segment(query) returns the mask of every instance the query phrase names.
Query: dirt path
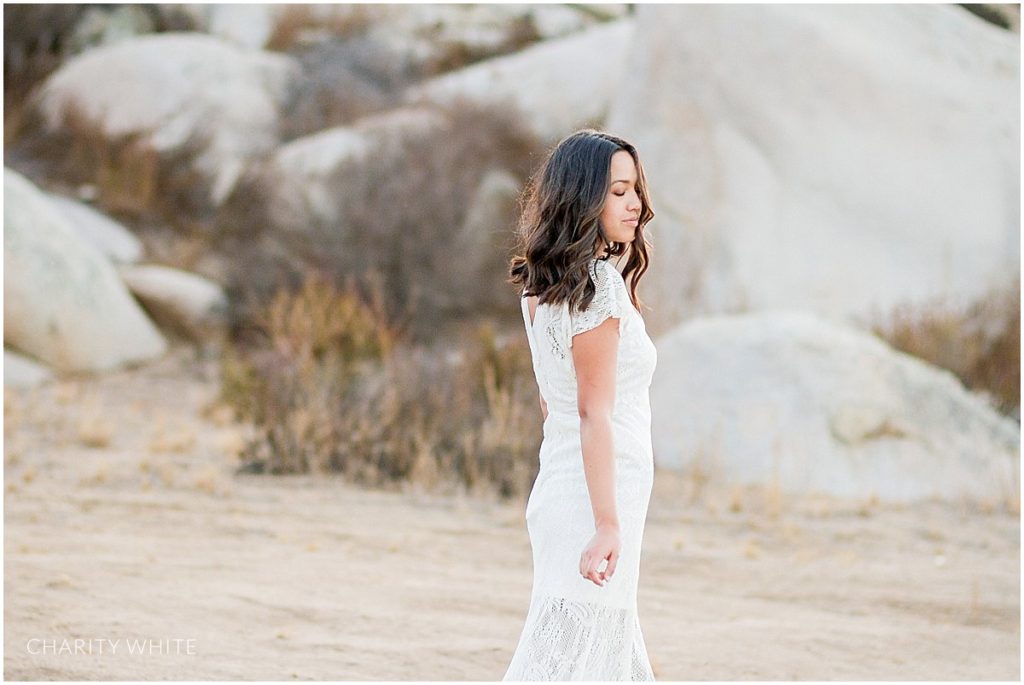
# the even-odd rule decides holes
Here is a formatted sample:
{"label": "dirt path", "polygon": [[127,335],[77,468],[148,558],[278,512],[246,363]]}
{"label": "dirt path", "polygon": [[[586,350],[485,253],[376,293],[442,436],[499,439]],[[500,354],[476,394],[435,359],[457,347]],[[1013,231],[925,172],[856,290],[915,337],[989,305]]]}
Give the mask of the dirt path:
{"label": "dirt path", "polygon": [[[239,430],[217,414],[201,415],[214,390],[213,371],[178,350],[157,364],[97,379],[5,393],[5,678],[33,680],[139,679],[500,680],[525,620],[532,570],[522,504],[369,491],[330,478],[233,476]],[[1020,515],[938,503],[903,507],[825,499],[767,498],[757,488],[725,492],[701,488],[679,475],[659,470],[645,538],[639,601],[642,627],[658,680],[810,679],[871,680],[1019,680]]]}

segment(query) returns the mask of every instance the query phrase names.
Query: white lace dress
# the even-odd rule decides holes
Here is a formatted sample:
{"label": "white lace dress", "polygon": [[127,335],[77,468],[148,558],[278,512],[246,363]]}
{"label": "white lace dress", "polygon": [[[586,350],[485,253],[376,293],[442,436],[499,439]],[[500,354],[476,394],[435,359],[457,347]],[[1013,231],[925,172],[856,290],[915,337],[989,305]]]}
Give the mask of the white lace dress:
{"label": "white lace dress", "polygon": [[[641,317],[631,302],[622,276],[609,261],[591,259],[590,270],[597,292],[586,311],[569,313],[568,304],[537,306],[532,326],[526,297],[521,302],[537,382],[548,409],[539,456],[540,470],[529,497],[525,515],[533,556],[533,589],[523,632],[503,680],[654,680],[638,619],[637,598],[642,538],[653,482],[653,459],[649,389],[658,356]],[[620,525],[621,552],[615,575],[602,588],[583,578],[578,570],[581,553],[596,531],[583,468],[575,370],[570,349],[573,336],[593,328],[609,317],[618,317],[620,331],[613,424],[617,513]]]}

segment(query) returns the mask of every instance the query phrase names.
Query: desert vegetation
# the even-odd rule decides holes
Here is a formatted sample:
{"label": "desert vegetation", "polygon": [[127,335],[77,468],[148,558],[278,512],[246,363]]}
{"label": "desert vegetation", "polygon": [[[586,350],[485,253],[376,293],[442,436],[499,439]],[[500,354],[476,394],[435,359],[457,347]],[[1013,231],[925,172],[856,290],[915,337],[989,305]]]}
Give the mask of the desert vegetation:
{"label": "desert vegetation", "polygon": [[323,274],[310,274],[297,292],[283,290],[257,312],[237,346],[228,349],[222,369],[222,400],[234,408],[239,419],[256,424],[256,434],[243,451],[241,471],[276,473],[337,472],[358,483],[387,487],[408,480],[429,490],[493,489],[503,496],[521,496],[533,481],[540,420],[528,350],[521,341],[499,342],[492,325],[481,322],[451,342],[428,347],[411,343],[382,315],[380,305],[360,294],[351,281],[340,288]]}
{"label": "desert vegetation", "polygon": [[926,305],[897,307],[888,317],[877,317],[872,326],[873,331],[895,348],[952,372],[969,388],[986,396],[994,407],[1005,414],[1020,420],[1020,283],[1019,278],[1007,287],[992,289],[987,296],[967,306],[958,306],[937,298]]}

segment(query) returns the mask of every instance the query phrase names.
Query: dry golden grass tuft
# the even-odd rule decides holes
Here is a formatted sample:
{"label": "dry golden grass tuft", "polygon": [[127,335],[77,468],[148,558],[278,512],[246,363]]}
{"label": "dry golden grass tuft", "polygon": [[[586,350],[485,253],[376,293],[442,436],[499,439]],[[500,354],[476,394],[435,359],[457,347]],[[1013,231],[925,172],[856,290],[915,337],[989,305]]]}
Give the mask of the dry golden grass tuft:
{"label": "dry golden grass tuft", "polygon": [[77,438],[80,444],[92,448],[105,448],[111,445],[115,431],[115,425],[113,421],[105,417],[99,411],[89,410],[79,420],[77,424]]}
{"label": "dry golden grass tuft", "polygon": [[1005,287],[992,290],[969,307],[956,307],[938,298],[926,305],[897,307],[886,320],[877,320],[871,324],[872,331],[895,348],[953,372],[968,388],[983,393],[1001,413],[1019,416],[1020,390],[1020,282],[1018,277]]}

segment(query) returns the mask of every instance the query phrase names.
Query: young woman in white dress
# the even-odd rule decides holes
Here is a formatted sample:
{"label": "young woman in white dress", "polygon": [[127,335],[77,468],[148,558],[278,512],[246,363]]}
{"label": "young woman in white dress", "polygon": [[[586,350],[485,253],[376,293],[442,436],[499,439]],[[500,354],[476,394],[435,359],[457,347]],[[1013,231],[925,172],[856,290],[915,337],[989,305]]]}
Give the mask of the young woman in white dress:
{"label": "young woman in white dress", "polygon": [[[544,418],[539,472],[528,499],[525,516],[533,555],[533,589],[524,629],[503,680],[654,680],[639,622],[637,600],[641,543],[653,481],[649,389],[657,356],[638,309],[637,284],[649,265],[644,227],[654,216],[637,150],[623,139],[588,128],[563,139],[551,152],[528,186],[521,224],[522,254],[511,259],[510,281],[521,288],[521,306]],[[619,270],[609,259],[626,262]]]}

